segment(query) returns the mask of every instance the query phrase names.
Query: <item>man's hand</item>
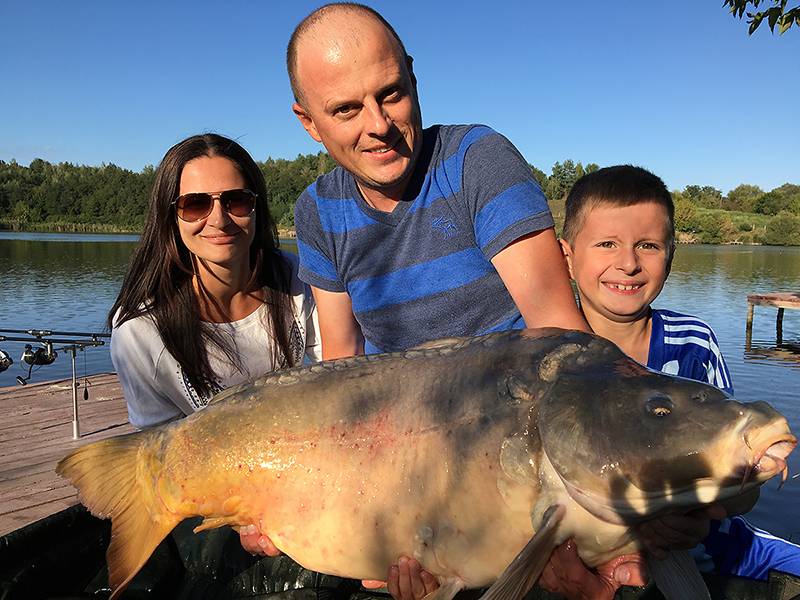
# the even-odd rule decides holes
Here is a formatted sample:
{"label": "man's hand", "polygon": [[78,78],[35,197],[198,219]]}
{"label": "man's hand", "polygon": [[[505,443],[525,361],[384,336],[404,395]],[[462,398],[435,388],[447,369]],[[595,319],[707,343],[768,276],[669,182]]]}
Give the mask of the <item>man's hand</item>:
{"label": "man's hand", "polygon": [[362,585],[368,589],[372,589],[386,587],[395,600],[420,600],[438,588],[439,584],[435,577],[423,569],[417,560],[403,556],[398,560],[398,564],[390,566],[387,582],[372,580],[363,580]]}
{"label": "man's hand", "polygon": [[588,569],[578,556],[575,542],[571,538],[555,549],[538,582],[545,590],[562,595],[569,600],[612,600],[618,588],[624,585],[641,586],[647,583],[646,570],[643,557],[639,554],[622,555],[598,567],[593,571]]}
{"label": "man's hand", "polygon": [[239,528],[239,531],[241,544],[245,550],[254,555],[269,556],[274,557],[278,556],[282,553],[272,542],[268,536],[261,534],[257,526],[253,524]]}
{"label": "man's hand", "polygon": [[648,551],[657,559],[664,559],[670,550],[687,550],[693,548],[708,536],[710,528],[710,519],[719,520],[725,517],[727,512],[721,505],[716,504],[697,510],[681,515],[667,515],[642,523],[636,527],[638,537]]}

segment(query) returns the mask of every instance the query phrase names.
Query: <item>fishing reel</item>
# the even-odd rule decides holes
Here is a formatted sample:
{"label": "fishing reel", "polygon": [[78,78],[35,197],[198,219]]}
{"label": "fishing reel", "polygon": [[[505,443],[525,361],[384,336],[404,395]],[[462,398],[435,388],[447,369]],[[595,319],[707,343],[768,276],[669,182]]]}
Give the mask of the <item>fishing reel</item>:
{"label": "fishing reel", "polygon": [[30,344],[26,344],[20,360],[29,365],[28,373],[26,377],[18,376],[15,378],[20,385],[26,385],[31,376],[33,366],[43,366],[52,364],[56,359],[58,354],[53,348],[52,343],[48,341],[44,341],[42,346],[34,349]]}
{"label": "fishing reel", "polygon": [[0,349],[0,372],[7,370],[13,363],[13,359],[4,351]]}
{"label": "fishing reel", "polygon": [[57,352],[54,350],[51,342],[45,341],[42,346],[35,349],[34,350],[30,344],[25,344],[25,349],[20,359],[31,366],[38,366],[49,365],[53,363],[57,357]]}

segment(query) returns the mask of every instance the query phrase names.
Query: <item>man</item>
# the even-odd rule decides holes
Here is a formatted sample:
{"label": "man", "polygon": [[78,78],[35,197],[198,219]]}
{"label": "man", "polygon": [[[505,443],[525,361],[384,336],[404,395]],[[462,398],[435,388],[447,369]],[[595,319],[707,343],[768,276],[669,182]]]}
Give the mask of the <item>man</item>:
{"label": "man", "polygon": [[301,263],[300,277],[311,285],[318,306],[324,359],[371,352],[400,350],[440,336],[473,335],[515,327],[555,326],[587,330],[573,297],[546,202],[525,161],[506,139],[484,126],[436,127],[423,130],[412,61],[393,29],[375,11],[359,5],[340,4],[321,7],[299,25],[289,44],[287,63],[295,98],[294,112],[310,136],[323,145],[340,166],[311,185],[298,200],[295,219]]}
{"label": "man", "polygon": [[[292,35],[287,52],[287,66],[295,100],[292,109],[312,139],[322,143],[339,166],[310,185],[297,201],[295,218],[300,256],[300,278],[310,284],[317,303],[324,359],[404,349],[431,339],[457,335],[475,335],[509,328],[552,326],[590,330],[576,306],[546,201],[526,162],[506,139],[485,126],[439,126],[423,129],[412,60],[393,28],[375,11],[359,4],[334,4],[321,7],[303,20]],[[643,584],[637,557],[620,557],[590,574],[579,560],[573,544],[565,543],[557,549],[540,582],[573,598],[611,598],[621,583]],[[436,581],[413,560],[401,559],[389,571],[389,590],[395,598],[421,598],[435,589]],[[693,545],[706,533],[692,531]]]}

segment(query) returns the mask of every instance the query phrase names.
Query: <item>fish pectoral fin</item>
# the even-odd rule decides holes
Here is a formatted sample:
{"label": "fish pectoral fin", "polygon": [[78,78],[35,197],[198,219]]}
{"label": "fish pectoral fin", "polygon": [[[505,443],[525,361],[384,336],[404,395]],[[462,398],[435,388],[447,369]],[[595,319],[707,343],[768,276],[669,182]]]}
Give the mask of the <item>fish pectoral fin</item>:
{"label": "fish pectoral fin", "polygon": [[464,582],[460,579],[451,579],[441,584],[441,586],[429,594],[423,597],[423,600],[452,600],[465,586]]}
{"label": "fish pectoral fin", "polygon": [[556,538],[558,527],[566,512],[565,506],[556,504],[551,506],[545,511],[541,525],[532,538],[503,572],[497,580],[479,600],[518,600],[524,597],[537,581],[548,561],[556,545]]}
{"label": "fish pectoral fin", "polygon": [[205,530],[217,528],[227,525],[235,526],[241,524],[241,519],[235,516],[224,516],[222,517],[210,517],[204,518],[202,522],[198,526],[193,529],[193,533],[197,533]]}
{"label": "fish pectoral fin", "polygon": [[649,571],[658,588],[667,600],[710,600],[710,594],[694,560],[687,551],[671,551],[665,559],[661,560],[649,558],[648,563]]}

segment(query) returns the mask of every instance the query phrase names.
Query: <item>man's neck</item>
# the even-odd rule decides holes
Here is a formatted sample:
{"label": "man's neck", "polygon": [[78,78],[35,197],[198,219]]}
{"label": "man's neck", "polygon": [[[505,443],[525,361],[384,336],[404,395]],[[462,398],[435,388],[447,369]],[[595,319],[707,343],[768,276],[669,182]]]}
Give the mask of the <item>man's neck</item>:
{"label": "man's neck", "polygon": [[392,212],[399,203],[402,198],[403,189],[386,193],[381,191],[363,186],[357,181],[356,182],[358,189],[362,197],[369,206],[377,210],[388,213]]}

